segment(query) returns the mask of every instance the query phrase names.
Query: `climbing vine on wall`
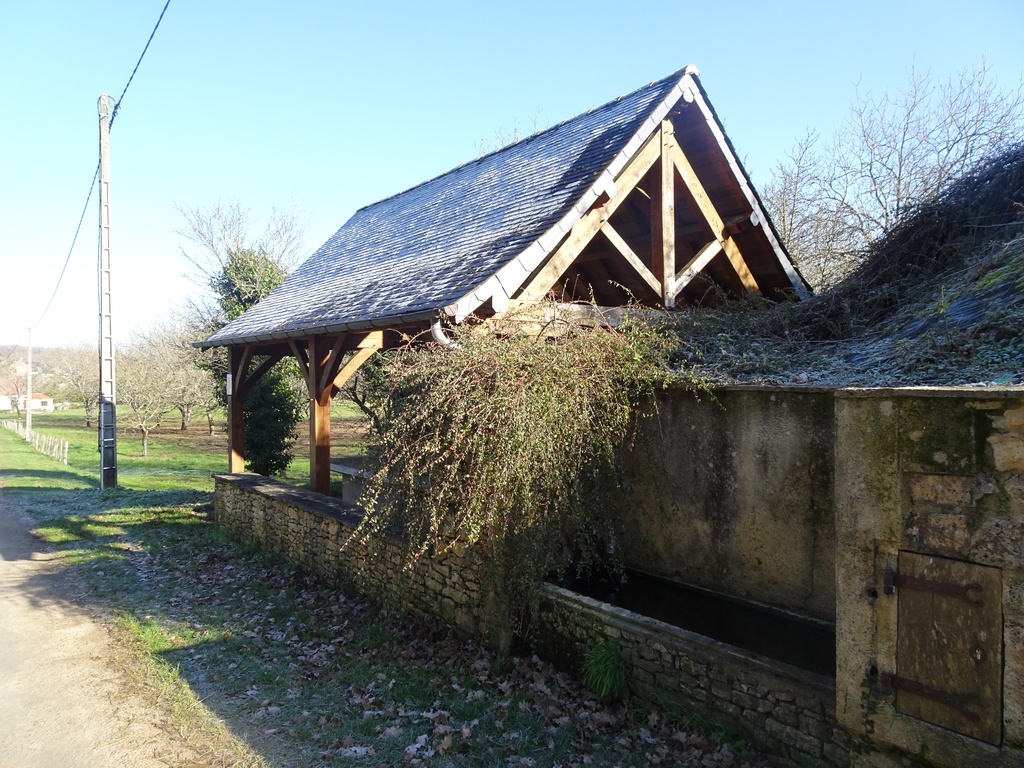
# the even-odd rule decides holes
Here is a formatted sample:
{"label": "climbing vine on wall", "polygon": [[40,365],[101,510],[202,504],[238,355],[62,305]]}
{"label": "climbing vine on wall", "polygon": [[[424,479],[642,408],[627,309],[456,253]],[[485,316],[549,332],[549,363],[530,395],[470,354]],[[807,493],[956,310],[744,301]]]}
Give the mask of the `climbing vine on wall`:
{"label": "climbing vine on wall", "polygon": [[640,420],[653,409],[653,394],[667,379],[665,360],[670,340],[646,315],[642,321],[626,310],[614,328],[593,307],[570,313],[554,304],[510,314],[501,321],[452,329],[453,345],[414,342],[390,355],[377,379],[379,416],[371,430],[369,454],[372,477],[361,502],[367,511],[361,533],[403,532],[408,544],[408,562],[466,544],[482,557],[491,585],[507,603],[515,624],[544,575],[561,568],[585,568],[603,559],[617,528],[616,499],[624,488],[618,455],[634,441]]}

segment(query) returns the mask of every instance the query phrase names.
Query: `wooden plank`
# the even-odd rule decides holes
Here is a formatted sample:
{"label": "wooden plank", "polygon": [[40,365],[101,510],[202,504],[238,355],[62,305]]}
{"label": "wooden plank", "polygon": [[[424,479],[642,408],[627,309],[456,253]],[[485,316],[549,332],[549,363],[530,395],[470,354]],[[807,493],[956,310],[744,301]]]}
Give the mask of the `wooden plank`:
{"label": "wooden plank", "polygon": [[667,151],[690,197],[711,228],[716,237],[721,240],[727,257],[741,283],[746,291],[755,294],[760,294],[760,288],[745,262],[739,248],[727,233],[725,224],[685,155],[673,138],[669,144]]}
{"label": "wooden plank", "polygon": [[705,246],[672,278],[669,291],[673,300],[677,297],[680,292],[703,270],[712,259],[722,251],[724,245],[719,241],[715,240]]}
{"label": "wooden plank", "polygon": [[319,393],[315,389],[316,384],[321,378],[323,371],[330,364],[330,354],[325,337],[309,337],[309,373],[307,380],[310,387],[309,425],[310,447],[310,488],[316,492],[330,496],[330,417],[331,391],[329,387]]}
{"label": "wooden plank", "polygon": [[609,220],[602,225],[600,231],[634,270],[652,289],[656,294],[661,295],[662,287],[660,282],[641,260],[629,245],[612,226]]}
{"label": "wooden plank", "polygon": [[348,360],[337,374],[332,383],[332,394],[336,394],[340,389],[374,353],[383,347],[383,334],[379,332],[373,332],[363,339],[358,345],[354,355]]}
{"label": "wooden plank", "polygon": [[[1002,574],[1000,569],[939,557],[901,551],[898,559],[900,575],[920,581],[926,588],[898,587],[897,673],[899,677],[948,696],[947,700],[904,689],[896,691],[896,707],[901,712],[992,744],[1000,744],[1002,729],[1002,681],[1003,659]],[[952,594],[948,587],[968,587],[963,596]]]}
{"label": "wooden plank", "polygon": [[733,238],[729,237],[724,240],[722,244],[725,253],[737,276],[742,283],[746,291],[752,294],[759,295],[761,294],[760,288],[756,280],[750,271],[743,256]]}
{"label": "wooden plank", "polygon": [[254,384],[258,382],[271,368],[286,355],[282,352],[276,352],[268,357],[244,379],[244,391],[248,392]]}
{"label": "wooden plank", "polygon": [[690,198],[706,221],[717,239],[725,239],[724,223],[699,178],[679,146],[673,138],[666,143],[666,153],[677,171]]}
{"label": "wooden plank", "polygon": [[[307,385],[307,391],[311,391],[314,389],[310,385],[309,373],[310,363],[310,356],[307,351],[298,345],[295,339],[288,339],[288,345],[300,369],[300,372]],[[307,344],[312,344],[312,336],[307,342]]]}
{"label": "wooden plank", "polygon": [[247,367],[245,360],[246,349],[231,345],[228,349],[229,363],[228,367],[231,379],[227,388],[228,434],[228,473],[239,473],[245,471],[244,438],[243,396],[240,391],[242,389],[238,383],[244,375]]}
{"label": "wooden plank", "polygon": [[651,211],[651,262],[652,272],[659,285],[659,292],[665,307],[671,307],[674,303],[674,296],[670,296],[669,285],[675,272],[675,199],[674,186],[675,170],[669,155],[669,147],[678,146],[674,141],[672,123],[668,120],[663,120],[659,132],[660,148],[659,181],[653,188]]}
{"label": "wooden plank", "polygon": [[316,380],[317,389],[311,394],[315,397],[327,389],[331,389],[333,377],[336,373],[342,357],[344,345],[348,338],[348,334],[342,333],[335,337],[331,348],[322,364],[320,378]]}
{"label": "wooden plank", "polygon": [[250,344],[245,344],[240,351],[235,345],[229,348],[232,353],[237,353],[234,357],[229,358],[235,362],[229,364],[229,370],[232,374],[232,379],[231,386],[234,392],[244,396],[246,380],[246,373],[254,355],[254,345]]}
{"label": "wooden plank", "polygon": [[600,206],[591,209],[574,225],[561,245],[552,253],[526,285],[514,298],[541,299],[558,283],[564,273],[604,224],[629,195],[640,180],[660,157],[661,142],[659,133],[655,133],[643,146],[615,180],[619,193]]}

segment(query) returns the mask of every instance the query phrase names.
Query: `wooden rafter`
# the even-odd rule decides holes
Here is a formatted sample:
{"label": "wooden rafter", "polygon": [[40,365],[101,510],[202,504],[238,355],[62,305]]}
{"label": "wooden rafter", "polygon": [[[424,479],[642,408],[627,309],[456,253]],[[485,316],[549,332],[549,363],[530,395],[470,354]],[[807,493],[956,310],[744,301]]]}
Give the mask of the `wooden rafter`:
{"label": "wooden rafter", "polygon": [[710,261],[722,251],[723,245],[721,241],[715,240],[703,247],[685,266],[680,272],[674,275],[666,289],[666,293],[674,300],[683,289],[705,268]]}
{"label": "wooden rafter", "polygon": [[[723,218],[676,139],[671,121],[664,119],[660,128],[644,145],[615,181],[618,194],[613,198],[602,198],[577,222],[561,245],[539,269],[519,295],[523,298],[536,300],[544,296],[580,262],[581,255],[599,232],[614,250],[610,253],[602,248],[588,253],[621,256],[621,263],[638,277],[645,291],[649,288],[665,307],[672,307],[680,294],[715,257],[723,253],[730,266],[730,284],[737,290],[760,294],[760,289],[733,236],[757,224],[748,214]],[[611,221],[611,216],[621,207],[638,231],[649,231],[650,267]],[[701,223],[682,229],[676,227],[676,199],[678,189]],[[677,246],[688,256],[695,247],[697,252],[676,272]],[[597,261],[591,259],[585,269],[599,280]],[[710,229],[712,239],[697,247]],[[690,245],[676,242],[679,237],[690,239]],[[657,172],[649,175],[653,167]]]}
{"label": "wooden rafter", "polygon": [[[289,339],[287,343],[300,369],[300,372],[307,384],[307,388],[311,390],[309,386],[309,378],[310,356],[307,349],[302,347],[293,339]],[[313,337],[310,338],[309,343],[311,346]]]}
{"label": "wooden rafter", "polygon": [[725,224],[681,148],[671,135],[666,143],[666,154],[676,169],[690,198],[714,233],[745,290],[754,294],[760,294],[760,289],[734,241],[727,231]]}
{"label": "wooden rafter", "polygon": [[277,352],[270,355],[244,379],[244,391],[248,392],[254,384],[260,380],[277,362],[284,358],[285,353],[281,352]]}
{"label": "wooden rafter", "polygon": [[668,155],[669,147],[676,146],[671,121],[663,119],[658,135],[660,147],[659,177],[653,187],[651,210],[651,263],[653,273],[658,283],[663,305],[669,307],[674,305],[674,296],[670,295],[669,288],[675,269],[675,198],[674,185],[675,171]]}
{"label": "wooden rafter", "polygon": [[383,347],[383,331],[375,331],[369,333],[358,343],[355,353],[345,364],[333,379],[332,386],[332,393],[336,393],[358,370],[374,353]]}
{"label": "wooden rafter", "polygon": [[609,221],[601,226],[600,231],[607,239],[619,254],[625,259],[641,278],[656,294],[661,295],[662,287],[658,279],[641,260],[629,245],[613,227]]}
{"label": "wooden rafter", "polygon": [[544,297],[621,204],[640,180],[660,157],[661,144],[660,137],[656,134],[649,139],[615,180],[618,194],[593,208],[574,225],[563,243],[547,260],[522,291],[521,296],[530,299],[539,299]]}

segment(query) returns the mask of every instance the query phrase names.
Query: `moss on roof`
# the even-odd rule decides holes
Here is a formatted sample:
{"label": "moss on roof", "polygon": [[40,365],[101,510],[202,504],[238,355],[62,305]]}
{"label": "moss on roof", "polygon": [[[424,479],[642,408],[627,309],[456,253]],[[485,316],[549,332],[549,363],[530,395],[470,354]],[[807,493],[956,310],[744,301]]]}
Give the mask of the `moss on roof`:
{"label": "moss on roof", "polygon": [[697,375],[716,383],[810,384],[828,386],[1005,385],[1024,384],[1024,147],[1023,143],[983,163],[910,212],[900,224],[869,247],[862,264],[841,284],[804,302],[778,305],[755,299],[731,302],[715,309],[690,308],[673,317],[680,342],[674,362]]}

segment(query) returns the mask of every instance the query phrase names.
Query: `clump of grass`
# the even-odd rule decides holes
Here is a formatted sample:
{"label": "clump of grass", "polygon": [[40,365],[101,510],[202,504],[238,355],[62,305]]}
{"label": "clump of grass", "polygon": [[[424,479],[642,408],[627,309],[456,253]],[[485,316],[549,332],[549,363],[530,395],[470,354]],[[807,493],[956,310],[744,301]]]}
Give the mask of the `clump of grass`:
{"label": "clump of grass", "polygon": [[630,664],[616,642],[609,637],[587,649],[583,659],[582,668],[584,685],[603,700],[621,700],[628,696],[630,688]]}

